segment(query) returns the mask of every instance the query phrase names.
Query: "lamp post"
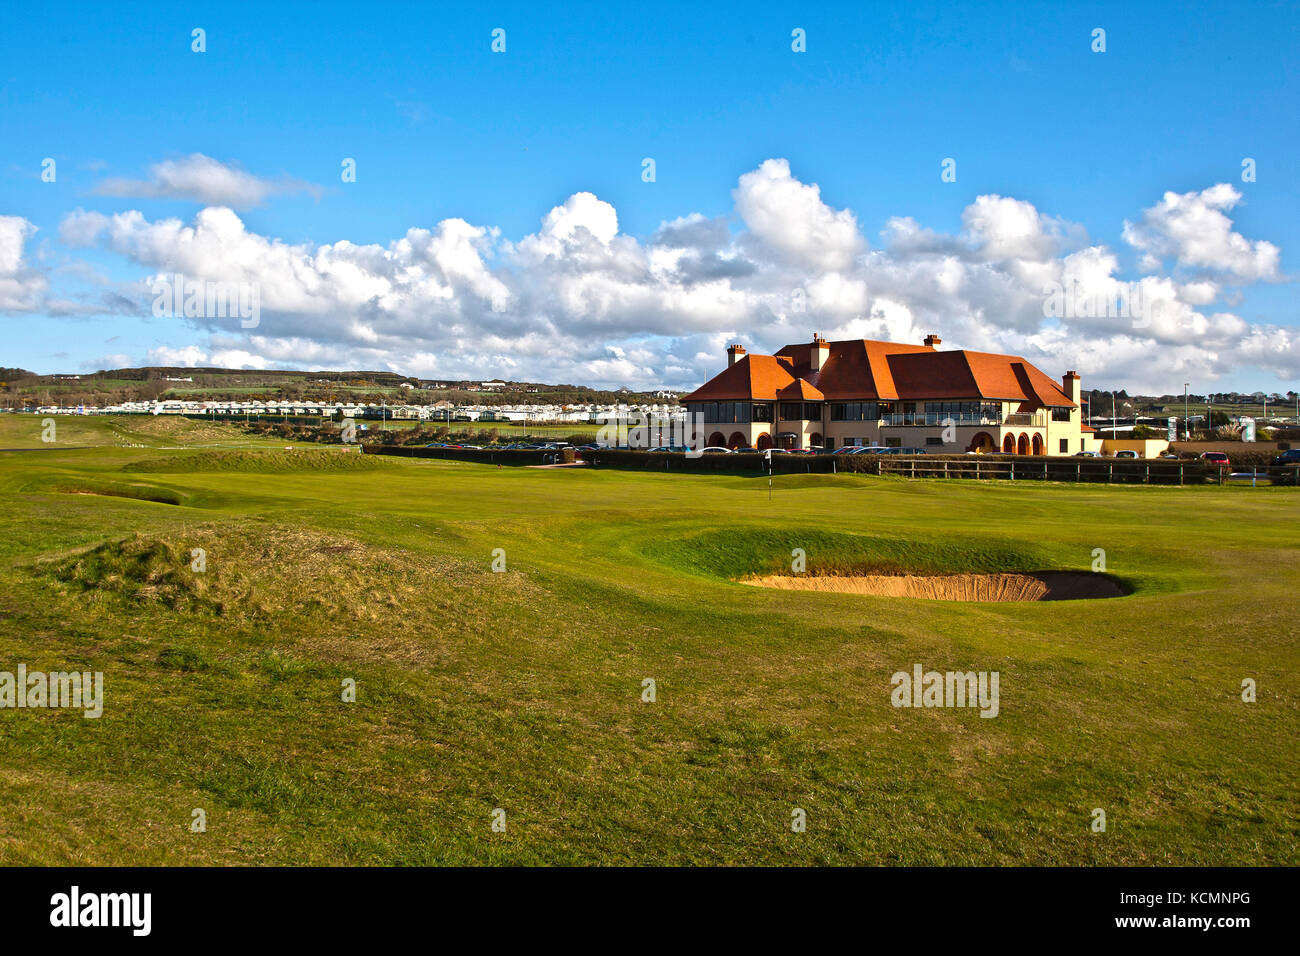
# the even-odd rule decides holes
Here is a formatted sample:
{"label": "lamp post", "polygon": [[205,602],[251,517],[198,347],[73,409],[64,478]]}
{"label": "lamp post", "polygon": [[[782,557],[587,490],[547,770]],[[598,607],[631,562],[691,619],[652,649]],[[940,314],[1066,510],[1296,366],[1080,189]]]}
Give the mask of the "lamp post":
{"label": "lamp post", "polygon": [[1184,383],[1185,395],[1184,433],[1186,438],[1190,440],[1190,429],[1188,417],[1189,415],[1189,392],[1188,394],[1189,383]]}
{"label": "lamp post", "polygon": [[1112,442],[1118,442],[1117,425],[1117,404],[1116,393],[1112,390],[1110,393],[1112,397]]}

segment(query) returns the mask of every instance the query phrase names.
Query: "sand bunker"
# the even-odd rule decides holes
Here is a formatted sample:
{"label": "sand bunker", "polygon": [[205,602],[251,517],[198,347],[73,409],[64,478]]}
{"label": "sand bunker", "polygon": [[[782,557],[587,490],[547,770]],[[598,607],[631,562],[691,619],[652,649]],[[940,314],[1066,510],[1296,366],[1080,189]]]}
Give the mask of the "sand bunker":
{"label": "sand bunker", "polygon": [[969,602],[1012,602],[1091,599],[1119,597],[1126,593],[1115,581],[1101,574],[1085,572],[1035,572],[1031,573],[960,574],[924,576],[898,575],[825,576],[794,576],[776,575],[746,579],[741,583],[785,590],[803,590]]}

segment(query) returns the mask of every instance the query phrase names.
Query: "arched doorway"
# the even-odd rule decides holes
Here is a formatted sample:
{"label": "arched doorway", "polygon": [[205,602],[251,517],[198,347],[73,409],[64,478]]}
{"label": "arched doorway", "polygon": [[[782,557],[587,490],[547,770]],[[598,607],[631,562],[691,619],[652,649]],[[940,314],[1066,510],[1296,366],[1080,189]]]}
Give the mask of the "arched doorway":
{"label": "arched doorway", "polygon": [[763,433],[757,439],[755,447],[761,451],[772,447],[773,443],[769,433]]}
{"label": "arched doorway", "polygon": [[1004,454],[1014,454],[1016,449],[1016,444],[1014,435],[1008,433],[1004,438],[1002,450]]}
{"label": "arched doorway", "polygon": [[725,436],[720,432],[714,432],[709,437],[707,444],[710,447],[725,447]]}
{"label": "arched doorway", "polygon": [[1030,443],[1027,433],[1021,433],[1018,440],[1016,453],[1020,455],[1028,455],[1030,450]]}
{"label": "arched doorway", "polygon": [[728,441],[727,446],[732,449],[746,447],[748,443],[746,436],[742,433],[738,432],[734,432]]}
{"label": "arched doorway", "polygon": [[1036,433],[1032,439],[1032,453],[1036,456],[1040,456],[1044,454],[1044,449],[1042,436]]}
{"label": "arched doorway", "polygon": [[995,451],[995,445],[993,437],[988,432],[980,432],[973,437],[967,450],[979,454],[986,454]]}

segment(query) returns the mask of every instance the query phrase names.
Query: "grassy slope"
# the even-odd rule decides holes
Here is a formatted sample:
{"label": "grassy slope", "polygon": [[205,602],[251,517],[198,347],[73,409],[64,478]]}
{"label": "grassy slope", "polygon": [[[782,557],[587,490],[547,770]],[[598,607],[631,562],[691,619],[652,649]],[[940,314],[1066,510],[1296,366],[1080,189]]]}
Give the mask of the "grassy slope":
{"label": "grassy slope", "polygon": [[[206,450],[195,473],[121,470],[159,455],[157,449],[110,448],[0,454],[0,669],[81,667],[106,673],[105,716],[0,709],[0,860],[9,863],[587,863],[1300,863],[1295,530],[1300,501],[1290,489],[1176,489],[894,480],[852,476],[780,477],[770,503],[765,482],[725,477],[518,469],[427,461],[395,461],[381,471],[277,466],[243,450],[217,466]],[[1095,547],[1138,593],[1113,601],[981,606],[746,588],[729,577],[778,565],[804,546],[811,567],[1088,568]],[[889,676],[918,662],[929,668],[1001,671],[1001,714],[891,708]],[[204,576],[187,571],[190,547],[208,552]],[[808,833],[790,833],[791,808],[807,810]],[[188,832],[194,807],[208,811],[208,833]],[[1241,703],[1240,681],[1258,680],[1259,703]],[[1106,808],[1108,832],[1089,832],[1092,808]],[[339,701],[344,677],[358,680],[358,703]],[[658,681],[657,703],[640,703],[642,678]],[[492,808],[508,810],[507,832],[490,832]],[[506,549],[508,572],[489,571],[492,549]],[[118,495],[125,485],[179,505]]]}

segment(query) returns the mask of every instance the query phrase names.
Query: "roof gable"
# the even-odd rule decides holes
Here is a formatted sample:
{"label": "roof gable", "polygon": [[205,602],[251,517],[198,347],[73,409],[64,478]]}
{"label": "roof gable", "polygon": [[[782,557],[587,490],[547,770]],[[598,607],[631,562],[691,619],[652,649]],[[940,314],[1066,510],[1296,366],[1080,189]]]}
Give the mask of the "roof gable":
{"label": "roof gable", "polygon": [[795,401],[823,401],[826,395],[805,379],[796,377],[791,383],[778,391],[777,396],[780,400]]}
{"label": "roof gable", "polygon": [[775,400],[778,391],[794,381],[794,377],[788,365],[776,356],[748,354],[693,392],[683,397],[680,401],[707,401],[753,399],[758,400]]}

